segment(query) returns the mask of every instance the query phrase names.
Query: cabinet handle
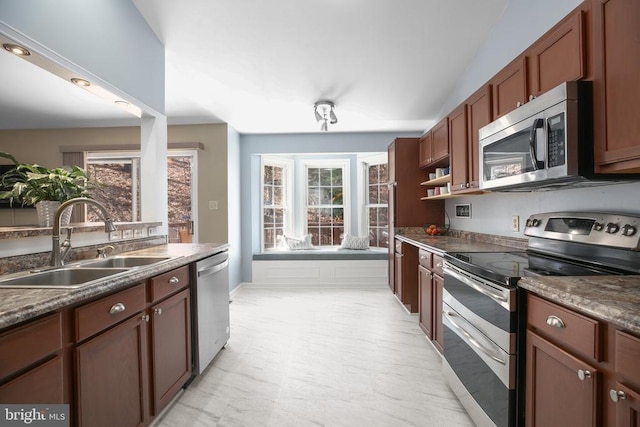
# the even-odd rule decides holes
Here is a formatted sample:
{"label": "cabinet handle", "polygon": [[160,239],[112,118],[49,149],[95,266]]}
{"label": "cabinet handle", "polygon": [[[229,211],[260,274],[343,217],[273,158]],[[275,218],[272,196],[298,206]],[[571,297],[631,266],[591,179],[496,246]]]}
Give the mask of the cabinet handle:
{"label": "cabinet handle", "polygon": [[169,279],[168,283],[171,285],[175,285],[179,283],[179,279],[175,276],[173,276]]}
{"label": "cabinet handle", "polygon": [[115,314],[119,313],[124,312],[126,308],[124,304],[122,303],[115,303],[110,309],[110,314]]}
{"label": "cabinet handle", "polygon": [[150,318],[148,314],[145,314],[141,316],[142,321],[149,323],[147,322],[149,322],[149,318]]}
{"label": "cabinet handle", "polygon": [[620,391],[612,389],[609,391],[609,395],[612,401],[616,403],[620,400],[624,400],[626,399],[626,395],[624,391]]}
{"label": "cabinet handle", "polygon": [[586,379],[590,379],[592,376],[591,372],[588,370],[584,370],[580,369],[577,373],[578,377],[581,381],[584,381]]}
{"label": "cabinet handle", "polygon": [[154,313],[158,315],[161,315],[162,313],[162,308],[156,308],[155,310],[154,308]]}
{"label": "cabinet handle", "polygon": [[516,108],[518,108],[522,106],[523,104],[522,102],[518,101],[516,104]]}
{"label": "cabinet handle", "polygon": [[547,318],[546,322],[549,326],[557,328],[564,328],[566,327],[563,321],[558,317],[554,315],[549,315]]}
{"label": "cabinet handle", "polygon": [[436,267],[440,267],[439,268],[443,266],[442,263],[443,262],[438,262],[436,265]]}

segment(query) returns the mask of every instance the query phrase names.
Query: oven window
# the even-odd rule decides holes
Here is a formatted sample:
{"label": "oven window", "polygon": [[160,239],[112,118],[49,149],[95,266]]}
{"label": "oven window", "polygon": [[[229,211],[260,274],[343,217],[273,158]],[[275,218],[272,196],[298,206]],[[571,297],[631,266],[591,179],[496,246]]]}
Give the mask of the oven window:
{"label": "oven window", "polygon": [[562,218],[550,218],[547,223],[544,231],[548,231],[574,235],[589,235],[596,220],[590,219]]}
{"label": "oven window", "polygon": [[483,154],[483,168],[485,181],[518,175],[535,170],[531,158],[530,147],[529,143],[530,129],[526,129],[484,147]]}

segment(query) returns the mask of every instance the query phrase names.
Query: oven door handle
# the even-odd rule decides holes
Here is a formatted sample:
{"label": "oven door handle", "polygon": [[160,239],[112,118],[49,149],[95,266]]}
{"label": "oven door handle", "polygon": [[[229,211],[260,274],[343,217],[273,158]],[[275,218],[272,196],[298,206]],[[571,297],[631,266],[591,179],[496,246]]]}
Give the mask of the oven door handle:
{"label": "oven door handle", "polygon": [[498,292],[474,282],[473,280],[457,272],[457,271],[450,267],[445,266],[445,274],[449,274],[458,280],[471,287],[482,294],[495,300],[499,303],[508,303],[508,297]]}
{"label": "oven door handle", "polygon": [[501,357],[500,356],[500,351],[488,348],[478,341],[474,336],[452,318],[457,314],[450,311],[443,311],[443,314],[452,326],[458,330],[467,340],[468,342],[494,361],[506,366],[508,361]]}

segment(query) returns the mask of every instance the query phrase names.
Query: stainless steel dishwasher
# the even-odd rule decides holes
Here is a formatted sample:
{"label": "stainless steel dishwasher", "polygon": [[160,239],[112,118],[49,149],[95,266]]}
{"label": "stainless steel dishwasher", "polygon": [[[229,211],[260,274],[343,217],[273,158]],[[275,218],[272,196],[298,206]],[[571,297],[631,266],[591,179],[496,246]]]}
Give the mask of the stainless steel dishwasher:
{"label": "stainless steel dishwasher", "polygon": [[192,265],[192,287],[193,333],[193,345],[194,367],[193,371],[195,375],[202,373],[218,353],[226,344],[230,336],[229,295],[228,262],[228,252],[225,251],[199,261]]}

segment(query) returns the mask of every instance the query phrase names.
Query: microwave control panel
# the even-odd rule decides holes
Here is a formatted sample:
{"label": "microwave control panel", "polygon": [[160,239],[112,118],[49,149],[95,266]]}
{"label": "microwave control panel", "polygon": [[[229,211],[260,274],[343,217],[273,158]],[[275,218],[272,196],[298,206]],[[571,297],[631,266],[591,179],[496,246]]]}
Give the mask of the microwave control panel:
{"label": "microwave control panel", "polygon": [[561,113],[547,119],[548,149],[547,157],[548,161],[548,168],[564,165],[566,158],[565,149],[566,151],[565,130],[565,113]]}

